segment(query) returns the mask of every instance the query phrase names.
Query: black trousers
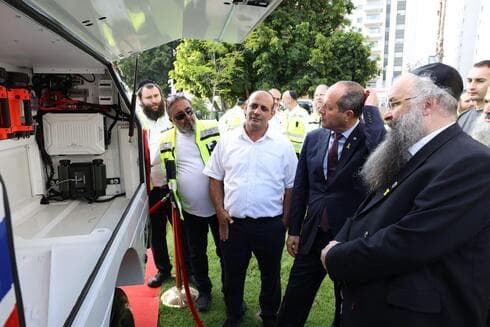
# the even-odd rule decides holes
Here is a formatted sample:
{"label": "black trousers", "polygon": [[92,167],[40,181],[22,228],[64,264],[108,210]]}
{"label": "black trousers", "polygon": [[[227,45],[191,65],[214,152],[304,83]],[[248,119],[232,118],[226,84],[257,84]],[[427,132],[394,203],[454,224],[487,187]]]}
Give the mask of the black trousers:
{"label": "black trousers", "polygon": [[[326,272],[321,263],[320,258],[321,251],[333,238],[332,232],[324,232],[318,228],[318,232],[312,247],[308,254],[297,254],[290,272],[288,283],[278,316],[277,326],[289,326],[293,327],[304,326],[312,306],[315,297],[322,282],[326,275]],[[337,327],[340,320],[340,315],[341,301],[339,287],[334,284],[335,294],[335,314],[334,323]]]}
{"label": "black trousers", "polygon": [[242,219],[233,217],[234,223],[229,225],[229,237],[227,241],[221,242],[225,273],[224,293],[228,319],[239,319],[243,314],[242,307],[245,278],[252,252],[257,260],[261,276],[261,289],[259,299],[262,318],[275,319],[280,304],[281,292],[280,276],[281,260],[285,237],[285,230],[280,216],[255,219],[248,218]]}
{"label": "black trousers", "polygon": [[220,261],[221,267],[221,272],[222,284],[223,282],[223,266],[219,237],[219,230],[217,216],[215,215],[208,217],[201,217],[193,215],[184,211],[184,222],[183,220],[184,229],[188,242],[191,265],[192,265],[197,288],[200,293],[211,293],[212,287],[211,281],[209,277],[209,269],[207,252],[208,238],[208,230],[210,229],[213,237],[216,249],[216,253]]}
{"label": "black trousers", "polygon": [[[171,204],[169,199],[164,205],[160,206],[156,212],[150,215],[151,234],[150,243],[151,248],[155,265],[159,272],[166,273],[170,273],[172,266],[169,256],[166,238],[166,226],[168,220],[171,223]],[[150,208],[164,197],[169,191],[168,187],[155,188],[150,191],[149,198],[149,206]],[[192,275],[192,267],[190,261],[189,248],[187,240],[184,235],[186,233],[182,232],[182,243],[184,255],[184,259],[186,266],[188,276]]]}

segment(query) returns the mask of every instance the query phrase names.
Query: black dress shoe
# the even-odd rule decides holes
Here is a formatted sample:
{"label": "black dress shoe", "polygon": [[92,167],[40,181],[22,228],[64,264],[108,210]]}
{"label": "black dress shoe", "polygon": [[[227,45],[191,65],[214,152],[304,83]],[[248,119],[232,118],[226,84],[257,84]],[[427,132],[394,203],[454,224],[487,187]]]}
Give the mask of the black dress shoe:
{"label": "black dress shoe", "polygon": [[210,307],[211,298],[211,294],[210,293],[206,293],[202,292],[204,293],[199,293],[199,294],[195,302],[196,307],[199,312],[205,312],[209,311]]}
{"label": "black dress shoe", "polygon": [[257,321],[262,322],[263,327],[276,327],[277,323],[276,324],[277,319],[274,317],[263,317],[261,311],[262,310],[259,310],[256,315],[256,317]]}
{"label": "black dress shoe", "polygon": [[162,272],[158,272],[151,278],[150,278],[147,284],[149,287],[154,288],[160,287],[164,281],[170,278],[171,276],[169,272],[166,273]]}
{"label": "black dress shoe", "polygon": [[245,301],[242,301],[241,306],[241,316],[243,316],[247,310],[248,309],[247,305]]}

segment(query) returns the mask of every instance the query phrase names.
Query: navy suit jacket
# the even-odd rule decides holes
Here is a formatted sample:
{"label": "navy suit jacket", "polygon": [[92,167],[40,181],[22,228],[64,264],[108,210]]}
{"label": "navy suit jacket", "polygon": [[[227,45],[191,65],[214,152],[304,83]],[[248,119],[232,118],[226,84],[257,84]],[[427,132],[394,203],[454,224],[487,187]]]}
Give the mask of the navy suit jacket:
{"label": "navy suit jacket", "polygon": [[355,216],[349,219],[335,239],[342,242],[331,249],[326,256],[326,264],[330,277],[341,284],[343,297],[342,326],[485,326],[490,296],[490,150],[464,133],[458,125],[454,124],[439,134],[414,155],[401,171],[391,187],[371,195],[359,208]]}
{"label": "navy suit jacket", "polygon": [[303,144],[298,163],[293,190],[292,200],[290,212],[289,235],[300,235],[299,253],[305,254],[309,252],[315,239],[322,215],[325,209],[328,216],[329,225],[334,236],[339,231],[347,218],[353,215],[358,206],[366,195],[366,191],[359,176],[359,172],[370,152],[383,140],[386,133],[380,113],[376,107],[366,106],[363,109],[363,119],[352,132],[344,145],[336,170],[335,177],[327,184],[323,168],[323,163],[326,156],[331,132],[327,129],[320,128],[308,133]]}

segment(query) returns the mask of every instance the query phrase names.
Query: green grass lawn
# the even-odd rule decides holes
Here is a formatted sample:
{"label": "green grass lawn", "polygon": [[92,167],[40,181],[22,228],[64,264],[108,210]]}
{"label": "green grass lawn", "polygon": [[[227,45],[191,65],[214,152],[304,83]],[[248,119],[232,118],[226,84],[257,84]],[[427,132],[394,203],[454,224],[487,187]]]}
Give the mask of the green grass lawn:
{"label": "green grass lawn", "polygon": [[[215,253],[213,240],[209,236],[208,247],[208,253],[210,269],[210,277],[213,284],[211,311],[199,314],[205,326],[213,327],[222,325],[226,317],[225,305],[221,291],[220,270],[219,261]],[[333,316],[334,307],[333,298],[333,285],[330,279],[326,277],[318,293],[307,321],[306,326],[314,327],[321,326],[330,326]],[[243,320],[241,326],[262,326],[261,322],[257,320],[256,316],[259,309],[258,299],[260,288],[260,274],[255,257],[252,257],[247,273],[247,277],[245,285],[245,301],[248,307]],[[189,308],[177,309],[160,305],[159,320],[158,326],[193,326],[194,322]],[[282,264],[281,277],[283,294],[287,283],[290,269],[294,259],[284,249],[282,260]],[[167,233],[169,248],[169,254],[173,254],[173,247],[172,232]],[[164,292],[174,285],[174,281],[168,281],[162,285],[161,291]]]}

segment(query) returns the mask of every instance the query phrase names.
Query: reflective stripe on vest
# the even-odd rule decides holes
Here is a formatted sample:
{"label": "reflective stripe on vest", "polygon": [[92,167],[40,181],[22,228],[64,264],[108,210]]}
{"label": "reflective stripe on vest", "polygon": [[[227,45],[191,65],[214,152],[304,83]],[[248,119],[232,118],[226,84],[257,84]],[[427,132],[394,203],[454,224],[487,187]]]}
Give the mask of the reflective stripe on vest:
{"label": "reflective stripe on vest", "polygon": [[[208,162],[212,152],[219,139],[219,132],[216,121],[212,120],[196,120],[195,129],[196,127],[195,135],[196,133],[195,141],[204,164]],[[178,159],[175,154],[175,145],[176,131],[175,127],[165,132],[164,133],[160,142],[160,155],[162,164],[166,168],[169,164],[175,166],[172,170],[167,168],[167,178],[169,182],[169,187],[177,192],[176,174],[177,170],[177,164]],[[175,172],[175,176],[170,176],[171,173],[173,175],[173,171]],[[179,212],[181,211],[179,202]]]}

